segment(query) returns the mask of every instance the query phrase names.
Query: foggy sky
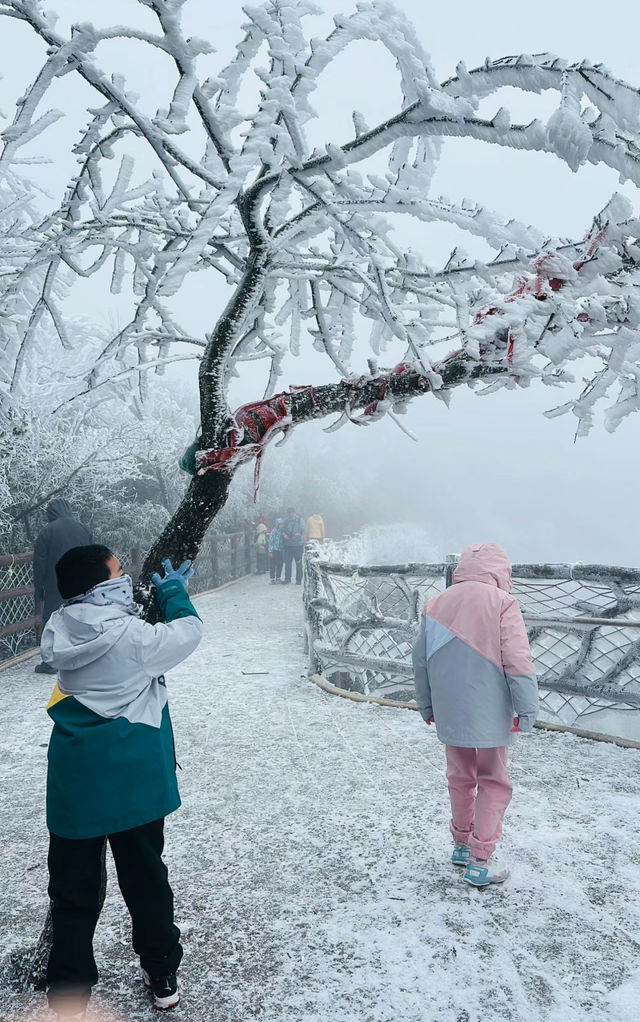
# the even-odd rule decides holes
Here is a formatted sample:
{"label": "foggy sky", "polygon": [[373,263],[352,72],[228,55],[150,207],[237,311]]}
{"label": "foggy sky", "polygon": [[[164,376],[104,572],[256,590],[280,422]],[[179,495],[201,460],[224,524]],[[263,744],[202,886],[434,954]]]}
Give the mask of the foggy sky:
{"label": "foggy sky", "polygon": [[[413,444],[389,421],[326,435],[319,426],[304,426],[283,449],[268,451],[264,471],[271,473],[300,453],[322,449],[320,472],[357,483],[370,521],[415,521],[426,525],[444,550],[458,550],[469,542],[496,539],[518,560],[579,560],[640,565],[640,543],[635,525],[639,491],[636,466],[640,419],[628,419],[613,436],[600,426],[587,438],[573,444],[576,421],[571,415],[547,421],[540,412],[567,399],[570,393],[538,387],[479,398],[465,388],[455,392],[450,409],[429,396],[415,400],[405,421],[421,441]],[[409,15],[442,80],[454,73],[459,58],[472,68],[485,58],[520,52],[552,51],[571,60],[583,57],[606,63],[618,77],[637,83],[637,43],[640,33],[640,5],[618,0],[603,5],[597,0],[541,0],[533,7],[500,0],[431,3],[420,0],[399,0],[398,6]],[[551,156],[513,152],[473,141],[447,140],[433,190],[455,200],[466,196],[557,235],[581,236],[615,189],[624,191],[637,204],[636,188],[620,185],[615,173],[605,168],[584,167],[577,176]],[[399,93],[393,60],[363,42],[348,50],[325,75],[314,105],[320,115],[309,131],[312,144],[346,141],[352,134],[351,111],[357,107],[372,124],[399,109]],[[75,166],[69,150],[96,98],[70,74],[57,85],[52,99],[68,116],[32,146],[29,153],[50,155],[52,165],[28,170],[33,179],[58,197]],[[44,49],[24,26],[0,18],[0,109],[7,115],[37,69]],[[175,80],[167,64],[157,55],[138,60],[138,45],[119,41],[102,45],[97,56],[102,65],[123,72],[152,113]],[[227,61],[240,37],[241,4],[236,1],[186,0],[185,15],[195,34],[211,39],[219,52],[207,59],[213,69]],[[131,0],[51,0],[64,28],[71,20],[152,25],[150,13]],[[421,250],[432,266],[443,262],[454,245],[462,242],[471,254],[484,254],[483,245],[452,228],[404,223],[398,227],[398,239]],[[77,289],[74,299],[77,310],[111,325],[127,315],[127,302],[109,296],[104,275]],[[183,292],[181,310],[192,329],[208,330],[226,300],[223,287],[203,297],[196,280]],[[524,121],[539,113],[546,118],[554,104],[548,97],[521,97],[506,89],[503,96],[489,100],[488,114],[503,103]],[[308,383],[331,378],[319,356],[305,354],[287,369],[286,383]],[[264,380],[260,371],[247,366],[233,399],[248,400],[260,395]],[[349,2],[321,2],[326,17],[318,19],[314,35],[329,27],[331,13],[352,10]],[[175,373],[195,397],[195,367]]]}

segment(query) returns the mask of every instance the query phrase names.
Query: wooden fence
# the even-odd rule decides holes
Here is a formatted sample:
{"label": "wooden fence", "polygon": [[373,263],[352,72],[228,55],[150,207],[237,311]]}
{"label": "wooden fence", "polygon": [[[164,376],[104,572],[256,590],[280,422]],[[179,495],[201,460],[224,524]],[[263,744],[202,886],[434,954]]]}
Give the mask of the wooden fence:
{"label": "wooden fence", "polygon": [[[0,663],[35,648],[39,641],[40,618],[36,612],[33,583],[33,553],[0,555]],[[229,533],[212,533],[206,537],[195,564],[195,573],[190,586],[190,592],[198,594],[251,573],[255,567],[255,554],[252,533],[248,531]],[[124,561],[124,568],[136,581],[139,576],[144,555],[140,548],[132,548]]]}

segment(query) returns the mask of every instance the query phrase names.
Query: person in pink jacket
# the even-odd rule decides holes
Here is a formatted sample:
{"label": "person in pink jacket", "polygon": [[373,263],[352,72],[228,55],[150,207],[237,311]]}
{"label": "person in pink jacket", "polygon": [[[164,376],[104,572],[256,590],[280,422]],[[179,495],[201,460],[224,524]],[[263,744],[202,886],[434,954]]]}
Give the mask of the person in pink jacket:
{"label": "person in pink jacket", "polygon": [[435,722],[438,739],[446,745],[447,776],[452,814],[450,829],[455,843],[451,862],[465,867],[464,880],[477,887],[505,881],[509,873],[493,858],[502,830],[502,821],[513,791],[507,768],[507,753],[517,731],[532,731],[538,710],[538,687],[525,626],[517,599],[511,595],[511,565],[503,549],[493,542],[466,547],[454,572],[452,586],[426,604],[413,653],[417,707],[427,724]]}

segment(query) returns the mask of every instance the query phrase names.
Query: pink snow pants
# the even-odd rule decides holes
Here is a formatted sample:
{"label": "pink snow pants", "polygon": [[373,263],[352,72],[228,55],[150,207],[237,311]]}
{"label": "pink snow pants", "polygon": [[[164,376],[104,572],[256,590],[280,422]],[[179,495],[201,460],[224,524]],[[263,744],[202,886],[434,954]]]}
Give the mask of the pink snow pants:
{"label": "pink snow pants", "polygon": [[512,795],[512,786],[507,769],[507,759],[508,747],[486,748],[476,749],[446,745],[447,776],[452,813],[450,829],[455,842],[469,845],[472,855],[477,858],[486,859],[490,858],[502,833],[502,821]]}

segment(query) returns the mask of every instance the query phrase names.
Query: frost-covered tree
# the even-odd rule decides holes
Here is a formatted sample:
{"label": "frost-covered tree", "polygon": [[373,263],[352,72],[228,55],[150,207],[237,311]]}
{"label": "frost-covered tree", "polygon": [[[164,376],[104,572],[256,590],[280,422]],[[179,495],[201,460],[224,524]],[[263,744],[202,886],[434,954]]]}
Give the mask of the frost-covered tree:
{"label": "frost-covered tree", "polygon": [[[68,498],[97,536],[124,552],[133,546],[148,546],[168,521],[185,489],[174,453],[187,443],[196,427],[191,416],[160,382],[151,387],[144,402],[134,393],[126,403],[119,400],[116,377],[112,386],[87,395],[85,382],[107,338],[103,330],[76,316],[64,324],[64,335],[74,339],[60,346],[61,329],[54,330],[50,308],[61,325],[63,317],[53,307],[67,291],[63,278],[53,279],[42,316],[35,311],[41,299],[36,284],[44,285],[46,270],[37,260],[40,229],[34,221],[35,202],[26,182],[15,176],[11,190],[0,188],[0,227],[4,227],[6,250],[14,257],[7,260],[6,276],[11,279],[5,293],[5,309],[11,304],[12,314],[0,320],[0,329],[4,326],[4,369],[13,372],[14,384],[8,389],[0,422],[0,551],[7,553],[32,547],[36,532],[44,521],[44,508],[53,497]],[[27,296],[16,283],[26,272],[25,254],[39,264],[28,278],[32,289]],[[141,500],[136,491],[147,490],[148,499]]]}
{"label": "frost-covered tree", "polygon": [[35,387],[35,394],[23,395],[19,407],[13,410],[10,424],[0,431],[0,554],[32,549],[36,533],[43,523],[46,506],[54,497],[65,497],[96,536],[124,555],[133,547],[147,547],[172,516],[185,489],[175,458],[175,451],[189,439],[189,418],[164,387],[154,386],[145,406],[135,405],[122,414],[112,399],[96,407],[65,406],[54,416],[37,394],[42,388]]}
{"label": "frost-covered tree", "polygon": [[[37,207],[34,190],[7,164],[0,173],[0,430],[9,425],[16,416],[16,399],[20,389],[14,385],[14,378],[20,375],[20,350],[28,351],[35,327],[29,332],[29,322],[41,296],[45,270],[41,266],[36,271],[35,264],[43,238],[37,221]],[[25,345],[19,343],[25,337]]]}
{"label": "frost-covered tree", "polygon": [[[458,204],[430,193],[442,139],[455,136],[560,158],[575,172],[588,163],[612,166],[624,180],[640,183],[640,96],[601,65],[570,63],[549,54],[509,57],[469,70],[461,63],[451,79],[439,83],[408,19],[386,0],[359,2],[354,13],[338,18],[327,38],[309,38],[305,27],[317,9],[307,0],[273,0],[245,8],[247,23],[231,64],[209,74],[211,44],[182,30],[183,0],[139,0],[149,27],[99,30],[86,22],[65,35],[57,30],[55,16],[38,0],[0,0],[0,12],[34,30],[46,45],[46,57],[36,79],[20,101],[12,125],[3,132],[0,179],[21,159],[21,150],[60,115],[46,107],[49,89],[60,76],[77,75],[95,92],[88,123],[75,149],[79,165],[61,204],[40,223],[40,243],[1,297],[12,331],[4,340],[10,372],[3,394],[18,388],[22,361],[34,335],[34,321],[49,317],[62,346],[74,343],[65,327],[65,298],[53,299],[55,288],[111,267],[111,289],[131,296],[134,315],[105,342],[86,374],[81,394],[118,393],[123,402],[154,372],[190,351],[198,361],[201,425],[197,443],[196,471],[185,498],[148,556],[148,571],[162,555],[193,557],[212,518],[224,503],[233,471],[300,422],[335,415],[330,427],[401,415],[409,398],[425,393],[445,400],[462,383],[486,390],[542,383],[574,385],[560,411],[574,411],[580,433],[590,429],[595,404],[606,399],[609,428],[638,407],[640,368],[638,274],[640,223],[627,200],[616,194],[578,239],[555,238],[468,201]],[[320,150],[308,142],[314,91],[336,57],[358,39],[379,42],[395,57],[402,100],[395,115],[371,126],[354,110],[351,138],[326,138]],[[396,216],[450,224],[487,241],[496,254],[486,262],[472,260],[457,248],[443,267],[431,267],[428,252],[402,251],[393,240]],[[121,36],[163,57],[168,75],[153,84],[162,104],[153,117],[106,63],[102,43]],[[479,104],[506,85],[527,92],[555,91],[558,106],[546,122],[514,123],[503,106],[490,117],[479,116]],[[178,317],[176,297],[196,273],[204,304],[214,275],[228,285],[228,300],[200,336],[193,336]],[[320,387],[281,386],[284,358],[309,344],[325,354],[329,377]],[[265,366],[265,391],[251,404],[232,411],[228,391],[234,376]],[[353,363],[354,342],[367,330],[372,351],[366,365]],[[589,382],[575,385],[569,365],[589,355]],[[239,94],[251,80],[259,84],[258,102],[249,112]],[[145,180],[131,156],[145,146],[153,171]]]}
{"label": "frost-covered tree", "polygon": [[[60,352],[71,352],[83,370],[82,380],[71,378],[60,397],[68,414],[78,402],[114,397],[123,405],[145,395],[147,376],[191,351],[198,362],[201,419],[195,474],[185,497],[148,556],[148,571],[162,556],[194,556],[211,519],[224,504],[234,469],[250,460],[258,462],[266,444],[302,422],[334,415],[330,428],[402,414],[408,400],[423,393],[446,400],[456,386],[501,387],[572,384],[569,365],[589,355],[590,379],[576,386],[561,409],[575,412],[581,432],[589,429],[596,403],[608,400],[607,423],[611,428],[639,406],[639,221],[627,201],[616,195],[577,239],[555,238],[471,202],[456,203],[430,193],[442,139],[457,137],[558,157],[576,172],[587,163],[607,165],[635,184],[640,183],[640,96],[601,65],[571,64],[548,54],[507,57],[468,71],[461,63],[452,78],[440,84],[407,19],[386,0],[359,2],[354,13],[339,18],[327,38],[310,38],[306,27],[317,9],[307,0],[273,0],[245,8],[247,24],[232,63],[209,74],[211,44],[182,30],[183,0],[138,0],[149,27],[100,30],[85,22],[62,34],[46,0],[0,0],[0,13],[36,33],[45,46],[42,68],[19,101],[12,124],[1,133],[0,188],[16,190],[15,171],[38,135],[45,147],[48,130],[61,114],[48,106],[50,90],[61,77],[75,74],[94,91],[85,128],[74,149],[79,163],[59,206],[35,218],[18,186],[20,227],[0,215],[0,351],[0,414],[9,415],[24,384],[30,354],[46,327]],[[336,57],[360,39],[382,44],[396,61],[402,98],[395,115],[370,126],[356,110],[350,138],[325,138],[319,150],[308,141],[314,91]],[[129,296],[134,313],[94,354],[67,324],[67,301],[74,279],[102,274],[109,267],[112,292]],[[457,248],[443,267],[430,266],[430,252],[403,252],[394,240],[393,225],[398,216],[453,225],[486,241],[496,254],[489,261],[472,260]],[[163,57],[167,74],[153,83],[161,107],[151,116],[120,74],[112,74],[103,42],[121,37]],[[533,94],[547,89],[558,95],[557,107],[546,123],[517,124],[503,106],[487,119],[478,106],[506,85]],[[176,299],[194,277],[206,308],[213,276],[225,282],[229,299],[197,337],[179,319]],[[331,378],[316,388],[280,384],[285,358],[309,343],[325,355]],[[236,375],[264,366],[265,389],[248,407],[230,409],[230,386]],[[372,349],[365,366],[354,361],[355,341],[367,331]],[[259,84],[257,105],[246,111],[246,84]]]}

